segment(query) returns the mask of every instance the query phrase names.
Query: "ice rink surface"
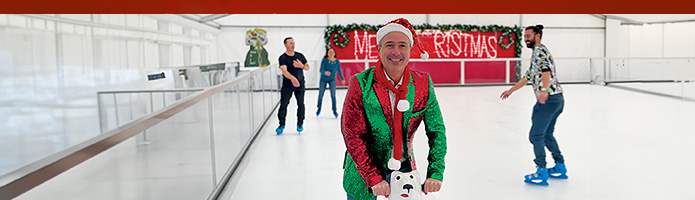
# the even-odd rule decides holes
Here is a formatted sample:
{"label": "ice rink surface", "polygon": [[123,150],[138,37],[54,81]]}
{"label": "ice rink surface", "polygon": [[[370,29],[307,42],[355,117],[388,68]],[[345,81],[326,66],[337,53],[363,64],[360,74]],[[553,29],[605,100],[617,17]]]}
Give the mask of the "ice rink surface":
{"label": "ice rink surface", "polygon": [[[522,88],[506,100],[500,100],[499,95],[510,86],[467,87],[437,87],[436,92],[446,126],[448,148],[443,186],[440,192],[427,195],[425,199],[527,199],[531,200],[546,199],[695,199],[695,194],[690,191],[695,185],[695,173],[691,173],[695,161],[691,158],[695,150],[695,102],[609,87],[582,85],[564,85],[565,107],[557,122],[555,134],[567,163],[569,180],[550,179],[548,187],[527,185],[523,181],[523,175],[534,172],[533,155],[528,136],[531,124],[531,113],[535,98],[529,86]],[[345,193],[342,188],[342,164],[345,147],[340,131],[340,122],[330,114],[330,95],[324,95],[323,112],[319,117],[315,115],[318,90],[311,90],[306,93],[306,112],[305,131],[299,135],[295,130],[296,106],[293,98],[288,109],[287,127],[284,134],[276,136],[277,117],[271,118],[247,156],[239,175],[232,181],[233,193],[230,199],[300,199],[304,200],[345,199]],[[414,149],[418,166],[426,166],[427,146],[422,124],[415,138]],[[628,86],[648,90],[657,86],[649,83],[634,84]],[[346,90],[337,90],[340,111]],[[674,90],[672,85],[664,85],[661,90]],[[549,166],[553,165],[552,158],[548,157]]]}

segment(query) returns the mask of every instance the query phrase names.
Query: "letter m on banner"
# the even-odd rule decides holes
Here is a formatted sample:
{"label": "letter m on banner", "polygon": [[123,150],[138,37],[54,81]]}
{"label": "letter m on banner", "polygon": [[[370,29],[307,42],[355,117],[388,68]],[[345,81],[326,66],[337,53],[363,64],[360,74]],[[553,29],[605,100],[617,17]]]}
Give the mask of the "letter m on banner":
{"label": "letter m on banner", "polygon": [[354,49],[353,53],[355,59],[378,59],[378,54],[376,46],[376,36],[374,32],[362,31],[362,33],[360,36],[360,32],[356,30],[353,33]]}

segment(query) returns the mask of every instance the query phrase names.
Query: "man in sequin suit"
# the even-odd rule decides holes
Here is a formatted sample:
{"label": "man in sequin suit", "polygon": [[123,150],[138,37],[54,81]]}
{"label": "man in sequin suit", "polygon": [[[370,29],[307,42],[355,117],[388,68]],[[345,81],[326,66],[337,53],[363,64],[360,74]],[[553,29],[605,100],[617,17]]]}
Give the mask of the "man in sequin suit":
{"label": "man in sequin suit", "polygon": [[[349,199],[365,200],[374,199],[379,195],[388,197],[390,190],[387,178],[393,170],[405,171],[416,170],[412,143],[416,130],[424,120],[429,149],[427,172],[423,193],[436,192],[441,188],[444,169],[444,157],[446,153],[446,143],[445,128],[431,79],[427,73],[412,70],[407,66],[414,43],[424,52],[412,27],[406,19],[400,18],[388,23],[377,32],[377,38],[379,57],[379,64],[351,77],[343,108],[341,127],[347,150],[344,160],[343,185]],[[421,56],[426,59],[427,53]]]}

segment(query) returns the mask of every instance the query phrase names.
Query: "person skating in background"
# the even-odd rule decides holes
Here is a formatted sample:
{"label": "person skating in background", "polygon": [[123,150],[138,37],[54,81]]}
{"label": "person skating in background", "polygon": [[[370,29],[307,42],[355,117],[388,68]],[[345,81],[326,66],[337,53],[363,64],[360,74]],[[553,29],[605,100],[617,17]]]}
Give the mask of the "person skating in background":
{"label": "person skating in background", "polygon": [[344,81],[344,79],[341,70],[341,66],[340,62],[336,57],[335,49],[331,48],[326,51],[326,54],[322,60],[321,65],[319,72],[320,72],[319,92],[317,109],[316,113],[317,117],[321,112],[322,102],[323,96],[327,85],[329,85],[332,103],[332,110],[335,117],[337,118],[338,114],[336,106],[336,98],[335,94],[337,77],[336,73],[339,75],[340,79]]}
{"label": "person skating in background", "polygon": [[279,58],[279,66],[282,71],[283,77],[281,92],[281,104],[278,113],[279,125],[275,133],[279,135],[283,133],[285,126],[285,120],[287,112],[287,108],[293,93],[297,102],[297,130],[300,134],[303,130],[303,121],[305,117],[305,107],[304,103],[305,83],[303,71],[309,70],[309,65],[305,57],[302,53],[294,51],[295,47],[295,43],[293,37],[288,37],[283,40],[286,51]]}
{"label": "person skating in background", "polygon": [[[527,47],[532,49],[531,63],[525,77],[521,79],[511,88],[503,92],[500,97],[503,100],[509,97],[512,93],[525,85],[529,82],[531,82],[537,101],[533,109],[532,118],[532,127],[529,134],[529,139],[532,144],[535,157],[534,162],[537,168],[536,172],[525,176],[525,183],[540,185],[548,185],[548,177],[568,179],[566,174],[567,170],[564,164],[564,158],[560,151],[558,144],[554,136],[555,125],[557,119],[562,112],[564,107],[564,103],[563,90],[558,81],[556,75],[556,69],[553,58],[546,46],[541,43],[541,39],[543,34],[543,25],[534,25],[525,28],[524,37]],[[555,162],[555,166],[551,169],[546,168],[546,156],[545,147],[550,151]]]}

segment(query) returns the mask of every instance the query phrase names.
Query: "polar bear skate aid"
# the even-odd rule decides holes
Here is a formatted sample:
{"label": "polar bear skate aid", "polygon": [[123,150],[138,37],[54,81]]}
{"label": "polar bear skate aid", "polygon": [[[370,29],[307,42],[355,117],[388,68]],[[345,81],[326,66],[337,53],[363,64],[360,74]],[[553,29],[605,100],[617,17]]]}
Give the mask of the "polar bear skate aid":
{"label": "polar bear skate aid", "polygon": [[391,191],[388,200],[418,200],[422,199],[423,189],[420,178],[420,174],[416,171],[407,172],[393,171],[390,178],[390,187]]}

